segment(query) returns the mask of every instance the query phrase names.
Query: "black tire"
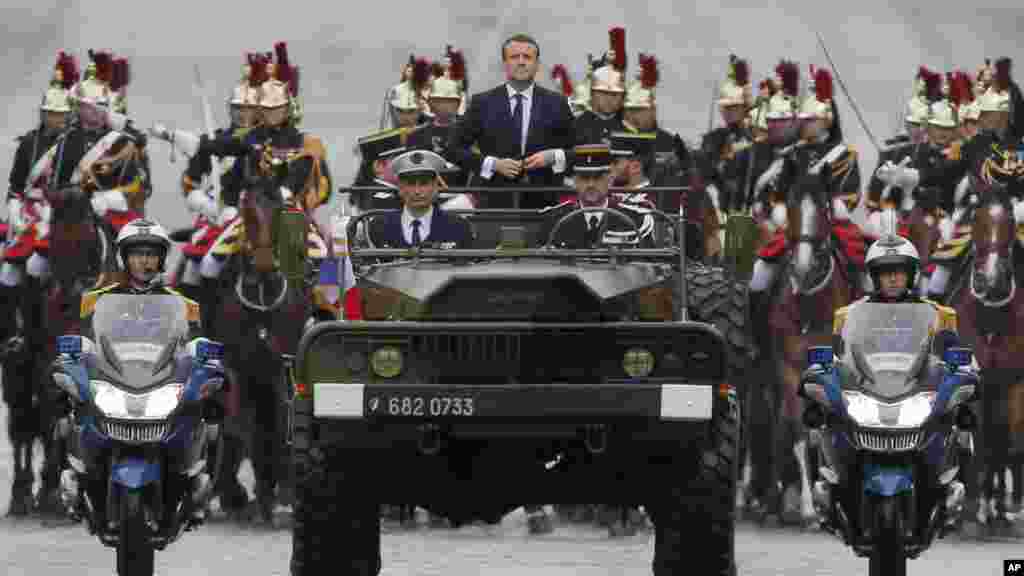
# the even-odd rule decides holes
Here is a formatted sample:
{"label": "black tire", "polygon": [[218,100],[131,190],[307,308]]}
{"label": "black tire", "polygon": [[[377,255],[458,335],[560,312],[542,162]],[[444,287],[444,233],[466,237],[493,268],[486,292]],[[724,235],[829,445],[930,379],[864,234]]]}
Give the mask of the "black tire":
{"label": "black tire", "polygon": [[330,573],[345,576],[376,576],[381,570],[379,504],[366,497],[369,484],[365,481],[370,461],[366,456],[334,446],[317,447],[312,435],[312,401],[296,399],[293,426],[293,459],[297,484],[293,510],[291,572],[293,576],[316,575]]}
{"label": "black tire", "polygon": [[875,510],[875,532],[874,536],[875,546],[869,561],[869,576],[906,576],[906,567],[907,561],[903,547],[903,528],[901,500],[899,496],[892,496],[880,499]]}
{"label": "black tire", "polygon": [[712,423],[712,432],[708,449],[702,453],[696,466],[696,476],[689,482],[684,475],[677,481],[669,492],[669,502],[653,507],[652,514],[655,525],[655,547],[653,569],[655,576],[688,573],[697,565],[705,569],[700,573],[718,576],[734,576],[737,572],[735,561],[735,510],[734,501],[738,471],[737,457],[739,437],[740,407],[735,397],[730,397],[728,402],[717,403]]}
{"label": "black tire", "polygon": [[[688,262],[687,269],[687,306],[690,319],[714,325],[722,335],[726,343],[729,356],[730,382],[736,384],[755,355],[755,351],[749,331],[748,296],[745,287],[731,280],[724,269],[706,266],[698,263]],[[673,288],[676,302],[680,302],[677,283]]]}
{"label": "black tire", "polygon": [[155,552],[149,537],[149,529],[146,525],[145,518],[145,511],[142,499],[142,489],[127,490],[120,496],[120,534],[117,550],[117,570],[118,576],[152,576],[154,571]]}

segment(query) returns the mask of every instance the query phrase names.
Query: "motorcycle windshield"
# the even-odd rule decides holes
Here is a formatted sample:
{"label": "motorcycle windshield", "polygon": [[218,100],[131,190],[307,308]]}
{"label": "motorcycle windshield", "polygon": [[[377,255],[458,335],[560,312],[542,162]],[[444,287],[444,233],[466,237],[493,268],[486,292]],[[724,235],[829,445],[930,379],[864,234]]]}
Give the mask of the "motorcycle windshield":
{"label": "motorcycle windshield", "polygon": [[98,355],[103,371],[102,379],[113,379],[112,384],[132,390],[141,390],[160,384],[173,374],[175,353],[186,340],[188,332],[187,309],[182,298],[171,294],[153,295],[132,295],[110,294],[99,297],[93,318],[93,328],[96,342],[100,349]]}
{"label": "motorcycle windshield", "polygon": [[933,334],[933,327],[937,325],[937,312],[931,305],[923,303],[859,303],[851,308],[841,334],[843,345],[842,362],[857,375],[860,385],[867,393],[890,399],[904,395],[916,388],[921,374],[929,359]]}

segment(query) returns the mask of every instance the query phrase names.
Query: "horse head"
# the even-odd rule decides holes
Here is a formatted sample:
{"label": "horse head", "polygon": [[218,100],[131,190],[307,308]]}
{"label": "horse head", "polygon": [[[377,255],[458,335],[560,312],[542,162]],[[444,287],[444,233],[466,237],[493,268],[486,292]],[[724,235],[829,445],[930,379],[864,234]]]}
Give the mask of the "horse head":
{"label": "horse head", "polygon": [[827,272],[831,248],[829,215],[830,199],[826,178],[827,171],[806,172],[799,177],[787,197],[787,233],[789,242],[795,249],[790,273],[798,290],[805,293],[819,285],[823,279],[813,272],[820,271],[820,264],[824,263]]}
{"label": "horse head", "polygon": [[1012,206],[1005,185],[994,183],[987,186],[981,191],[979,203],[975,209],[972,239],[975,249],[974,267],[971,280],[971,290],[976,299],[987,304],[999,305],[1010,301],[1015,294],[1016,287],[1012,248],[1014,243],[1015,229]]}

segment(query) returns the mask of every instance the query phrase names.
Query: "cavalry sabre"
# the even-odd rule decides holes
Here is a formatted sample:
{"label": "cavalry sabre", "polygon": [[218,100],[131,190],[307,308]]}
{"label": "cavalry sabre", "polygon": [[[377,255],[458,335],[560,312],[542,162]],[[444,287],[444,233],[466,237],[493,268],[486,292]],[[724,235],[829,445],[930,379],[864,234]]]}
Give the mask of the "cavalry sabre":
{"label": "cavalry sabre", "polygon": [[[204,126],[206,132],[209,138],[215,138],[215,126],[208,96],[201,79],[200,69],[197,63],[194,67],[195,77],[195,81],[194,88],[200,97],[202,107]],[[221,163],[219,158],[211,156],[211,176],[213,193],[217,201],[218,208],[223,208],[223,202],[220,177],[221,177]]]}
{"label": "cavalry sabre", "polygon": [[855,113],[869,139],[880,156],[882,151],[878,142],[870,130],[860,111],[860,110],[844,82],[838,69],[833,61],[821,35],[819,32],[815,32],[818,42],[844,93],[851,107]]}

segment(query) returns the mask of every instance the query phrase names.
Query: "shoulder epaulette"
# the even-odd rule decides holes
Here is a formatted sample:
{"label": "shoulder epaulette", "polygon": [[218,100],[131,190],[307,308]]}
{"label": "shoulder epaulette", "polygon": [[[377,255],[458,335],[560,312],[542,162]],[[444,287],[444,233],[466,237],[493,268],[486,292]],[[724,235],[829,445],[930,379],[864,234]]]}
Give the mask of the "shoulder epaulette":
{"label": "shoulder epaulette", "polygon": [[80,318],[85,318],[92,314],[94,310],[99,297],[109,292],[119,285],[115,283],[107,286],[86,292],[81,296],[80,309]]}

